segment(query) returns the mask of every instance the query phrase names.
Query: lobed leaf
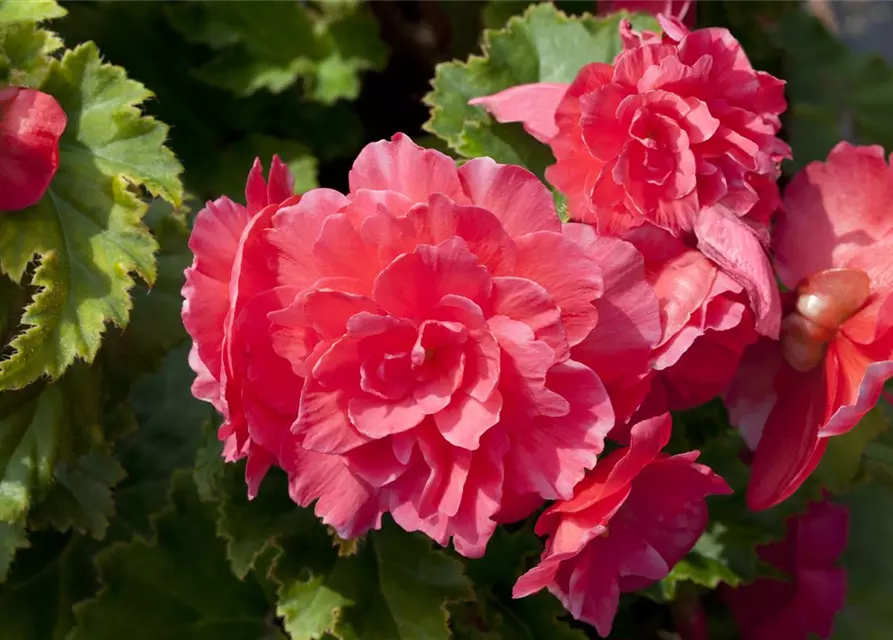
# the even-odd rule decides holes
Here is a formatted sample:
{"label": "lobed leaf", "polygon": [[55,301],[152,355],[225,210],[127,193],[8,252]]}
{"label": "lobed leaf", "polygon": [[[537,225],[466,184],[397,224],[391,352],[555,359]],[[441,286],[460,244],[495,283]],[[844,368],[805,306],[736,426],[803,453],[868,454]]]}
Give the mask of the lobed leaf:
{"label": "lobed leaf", "polygon": [[189,474],[175,473],[168,507],[153,519],[154,538],[152,543],[137,537],[131,543],[115,545],[99,553],[96,559],[102,586],[96,597],[75,606],[76,626],[69,640],[116,640],[125,636],[134,640],[155,640],[161,637],[172,640],[252,640],[284,638],[268,618],[269,606],[261,587],[254,581],[240,581],[230,572],[223,541],[216,537],[213,510],[199,500]]}
{"label": "lobed leaf", "polygon": [[127,79],[123,69],[102,63],[94,44],[84,44],[52,64],[40,88],[56,98],[68,115],[68,126],[60,142],[60,167],[45,197],[33,208],[0,218],[0,268],[16,282],[22,282],[35,257],[40,258],[29,283],[38,290],[21,319],[26,329],[9,343],[13,354],[0,363],[0,389],[18,389],[45,375],[55,379],[78,358],[93,361],[107,321],[122,326],[127,323],[131,306],[132,271],[151,284],[156,277],[155,251],[158,245],[141,221],[147,206],[133,193],[138,185],[178,206],[183,196],[178,175],[182,168],[164,143],[168,128],[150,118],[142,117],[136,106],[151,95],[141,84]]}
{"label": "lobed leaf", "polygon": [[472,56],[465,62],[449,62],[438,65],[432,84],[433,90],[423,100],[431,109],[431,117],[423,128],[448,142],[451,148],[466,157],[489,155],[499,162],[520,163],[541,176],[545,166],[553,162],[550,150],[527,134],[517,125],[498,125],[482,107],[468,105],[469,99],[490,95],[517,85],[540,82],[570,83],[581,67],[592,62],[611,62],[622,49],[618,28],[621,18],[630,18],[637,29],[660,30],[652,17],[620,13],[597,19],[589,15],[569,17],[549,3],[532,6],[522,15],[510,19],[503,29],[484,31],[481,56]]}
{"label": "lobed leaf", "polygon": [[0,26],[24,22],[36,22],[61,17],[68,13],[54,0],[0,0]]}

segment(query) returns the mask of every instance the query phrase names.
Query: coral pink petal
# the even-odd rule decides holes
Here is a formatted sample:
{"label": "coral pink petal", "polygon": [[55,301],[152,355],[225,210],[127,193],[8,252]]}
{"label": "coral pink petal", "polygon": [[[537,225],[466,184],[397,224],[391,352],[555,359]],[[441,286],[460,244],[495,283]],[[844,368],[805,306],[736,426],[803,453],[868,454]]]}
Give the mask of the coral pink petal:
{"label": "coral pink petal", "polygon": [[827,400],[826,382],[823,368],[819,367],[806,374],[797,372],[784,364],[776,379],[777,400],[768,417],[755,452],[746,498],[749,507],[755,510],[763,510],[781,502],[794,493],[819,462],[827,445],[827,439],[819,437],[819,431],[825,419]]}
{"label": "coral pink petal", "polygon": [[547,144],[559,132],[555,123],[555,113],[569,85],[562,83],[531,83],[533,84],[518,85],[492,95],[469,100],[470,105],[483,107],[500,123],[521,122],[528,133],[539,141]]}
{"label": "coral pink petal", "polygon": [[398,133],[389,141],[380,141],[368,145],[360,152],[349,174],[350,193],[363,189],[398,192],[414,202],[427,202],[429,194],[440,193],[460,203],[467,202],[462,191],[454,161],[447,156],[437,151],[420,147],[404,134]]}
{"label": "coral pink petal", "polygon": [[368,246],[354,227],[348,216],[344,214],[329,215],[323,222],[312,248],[312,255],[317,273],[322,277],[340,277],[351,278],[370,285],[380,268],[374,247]]}
{"label": "coral pink petal", "polygon": [[279,283],[306,288],[314,284],[322,276],[315,263],[314,246],[327,218],[338,213],[351,202],[346,197],[336,191],[328,189],[315,189],[305,193],[299,203],[281,209],[273,216],[273,228],[268,234],[269,241],[277,248]]}
{"label": "coral pink petal", "polygon": [[352,474],[339,456],[326,455],[303,449],[299,440],[294,439],[284,442],[281,453],[282,465],[289,476],[289,492],[292,500],[302,507],[308,507],[314,500],[318,500],[314,512],[327,525],[332,526],[341,538],[350,539],[363,535],[371,529],[380,529],[382,511],[372,489]]}
{"label": "coral pink petal", "polygon": [[862,248],[886,237],[893,229],[893,218],[889,214],[888,204],[893,198],[893,171],[882,156],[842,142],[833,149],[826,162],[813,162],[795,176],[785,190],[784,199],[785,214],[779,218],[773,233],[775,260],[782,281],[790,288],[795,287],[801,279],[818,271],[844,264],[847,259]]}
{"label": "coral pink petal", "polygon": [[893,335],[889,335],[880,343],[866,348],[852,342],[845,337],[838,336],[828,350],[834,350],[835,358],[826,358],[827,366],[837,363],[838,371],[838,388],[834,400],[835,411],[818,432],[821,437],[841,435],[854,427],[861,419],[880,399],[885,382],[893,376]]}
{"label": "coral pink petal", "polygon": [[[602,271],[595,257],[587,255],[583,248],[570,239],[552,232],[537,232],[517,239],[518,253],[516,276],[533,280],[546,289],[560,309],[568,343],[572,347],[580,343],[596,325],[599,316],[592,302],[603,295],[604,285]],[[561,262],[554,260],[553,256],[562,256]]]}
{"label": "coral pink petal", "polygon": [[538,231],[560,231],[560,223],[554,205],[552,194],[532,173],[519,166],[499,164],[489,158],[475,158],[465,163],[458,171],[464,189],[472,203],[488,210],[499,219],[509,236],[516,237]]}
{"label": "coral pink petal", "polygon": [[535,338],[544,342],[552,348],[558,361],[565,359],[569,352],[565,330],[561,320],[561,311],[545,289],[531,280],[514,277],[499,277],[493,279],[493,290],[490,302],[494,314],[508,317],[526,323],[534,332]]}
{"label": "coral pink petal", "polygon": [[506,464],[514,472],[506,478],[516,493],[534,492],[546,499],[571,499],[574,488],[587,470],[592,468],[604,447],[604,438],[613,426],[613,411],[606,392],[598,377],[588,367],[573,361],[567,361],[550,368],[547,378],[547,388],[567,399],[570,407],[568,414],[560,417],[535,419],[532,425],[511,436],[513,444],[511,457]]}
{"label": "coral pink petal", "polygon": [[[480,206],[459,205],[442,195],[433,193],[428,204],[414,206],[402,221],[405,241],[409,242],[400,253],[410,252],[421,244],[436,245],[455,236],[461,237],[478,260],[494,274],[513,272],[516,259],[516,249],[514,243],[496,215],[489,210]],[[388,239],[378,237],[376,244]]]}
{"label": "coral pink petal", "polygon": [[425,245],[419,246],[414,252],[400,256],[376,277],[373,288],[373,299],[387,311],[395,316],[421,320],[427,318],[437,304],[447,295],[462,296],[480,305],[489,298],[493,282],[486,268],[480,265],[463,240],[455,236],[435,246]]}
{"label": "coral pink petal", "polygon": [[724,396],[724,402],[729,412],[730,423],[738,428],[741,435],[750,449],[755,450],[762,434],[764,425],[777,399],[774,384],[776,375],[784,364],[778,342],[763,338],[744,352],[737,371]]}
{"label": "coral pink petal", "polygon": [[360,433],[372,439],[379,439],[389,435],[404,432],[417,426],[425,417],[425,413],[417,401],[411,396],[395,402],[386,401],[367,394],[364,394],[353,398],[349,401],[348,408],[350,419]]}
{"label": "coral pink petal", "polygon": [[470,450],[479,449],[481,436],[499,422],[502,405],[502,396],[497,392],[493,393],[487,400],[482,402],[462,391],[453,395],[452,400],[448,406],[434,415],[435,424],[445,440],[454,446]]}
{"label": "coral pink petal", "polygon": [[751,230],[736,217],[714,206],[701,211],[695,230],[698,240],[698,248],[747,291],[756,319],[756,328],[759,333],[771,338],[777,338],[780,330],[781,316],[781,303],[773,271],[761,244]]}

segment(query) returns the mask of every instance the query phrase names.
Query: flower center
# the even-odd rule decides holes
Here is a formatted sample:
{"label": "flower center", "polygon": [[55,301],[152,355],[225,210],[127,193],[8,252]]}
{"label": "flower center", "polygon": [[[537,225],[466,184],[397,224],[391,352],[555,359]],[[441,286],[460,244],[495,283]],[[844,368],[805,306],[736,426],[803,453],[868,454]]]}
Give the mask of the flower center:
{"label": "flower center", "polygon": [[783,319],[781,333],[782,354],[788,364],[798,371],[807,372],[819,365],[823,359],[828,344],[842,325],[865,305],[871,295],[871,282],[869,276],[860,269],[839,268],[821,271],[805,279],[798,285],[795,310]]}

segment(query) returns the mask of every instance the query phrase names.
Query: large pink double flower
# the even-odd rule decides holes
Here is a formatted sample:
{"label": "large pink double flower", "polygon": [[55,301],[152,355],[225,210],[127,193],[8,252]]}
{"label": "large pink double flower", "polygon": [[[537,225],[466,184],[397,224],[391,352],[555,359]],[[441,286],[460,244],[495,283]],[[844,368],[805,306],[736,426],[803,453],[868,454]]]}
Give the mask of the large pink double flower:
{"label": "large pink double flower", "polygon": [[665,34],[637,34],[626,22],[620,26],[625,48],[611,64],[593,63],[582,68],[571,84],[540,84],[517,86],[495,95],[470,101],[486,108],[500,121],[521,121],[530,134],[551,146],[557,163],[547,169],[547,178],[567,196],[571,218],[592,224],[600,234],[621,237],[633,243],[647,259],[649,278],[661,302],[662,334],[654,360],[656,388],[650,403],[654,411],[692,407],[724,390],[736,368],[744,348],[761,334],[777,338],[782,310],[774,275],[765,251],[769,238],[769,223],[780,202],[775,182],[780,161],[790,149],[776,137],[780,113],[786,108],[782,81],[752,68],[738,42],[724,28],[690,31],[676,19],[659,16]]}
{"label": "large pink double flower", "polygon": [[[615,417],[602,377],[642,376],[659,333],[657,300],[644,282],[642,256],[623,240],[586,238],[589,229],[560,226],[550,192],[524,169],[477,158],[456,169],[454,161],[399,134],[392,141],[370,144],[360,153],[350,174],[350,194],[320,189],[290,198],[281,167],[274,167],[269,188],[262,193],[259,169],[249,179],[247,209],[222,198],[200,212],[190,244],[197,255],[185,288],[184,320],[195,344],[192,361],[197,372],[196,395],[214,401],[227,419],[221,430],[229,460],[248,455],[248,482],[252,492],[271,463],[290,473],[292,498],[304,506],[317,499],[316,513],[348,538],[375,526],[386,510],[407,530],[421,530],[444,545],[451,537],[459,552],[479,557],[497,522],[525,517],[545,500],[570,498],[585,472],[593,467]],[[586,341],[587,366],[572,358],[572,351]],[[583,242],[597,243],[598,251],[584,249]]]}

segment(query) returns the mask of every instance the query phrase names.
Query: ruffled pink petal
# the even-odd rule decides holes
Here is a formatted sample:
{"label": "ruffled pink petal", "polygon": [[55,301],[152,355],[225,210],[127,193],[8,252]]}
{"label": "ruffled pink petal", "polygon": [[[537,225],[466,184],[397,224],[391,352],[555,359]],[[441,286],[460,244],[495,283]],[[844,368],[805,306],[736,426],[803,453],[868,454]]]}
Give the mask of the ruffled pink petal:
{"label": "ruffled pink petal", "polygon": [[469,299],[453,295],[446,295],[432,312],[433,317],[440,320],[458,322],[467,329],[469,338],[465,367],[466,376],[461,390],[480,402],[485,402],[490,398],[499,382],[501,370],[501,354],[499,344],[487,324],[480,307]]}
{"label": "ruffled pink petal", "polygon": [[502,396],[497,392],[493,393],[488,399],[482,402],[462,391],[453,395],[450,404],[434,415],[435,424],[445,440],[454,446],[470,450],[475,450],[479,448],[481,438],[488,430],[499,422],[502,405]]}
{"label": "ruffled pink petal", "polygon": [[755,450],[762,434],[765,423],[777,399],[775,388],[775,377],[784,364],[778,342],[763,338],[747,349],[744,353],[735,376],[724,395],[724,402],[729,412],[730,423],[738,428],[743,439],[751,450]]}
{"label": "ruffled pink petal", "polygon": [[282,466],[289,476],[289,492],[293,501],[303,507],[308,507],[316,499],[315,513],[327,525],[332,526],[341,538],[348,539],[359,537],[371,529],[380,529],[383,510],[371,488],[351,474],[340,457],[318,453],[304,449],[299,438],[292,437],[284,443],[281,453]]}
{"label": "ruffled pink petal", "polygon": [[614,405],[618,421],[626,420],[639,404],[642,393],[630,393],[639,387],[643,374],[647,371],[652,349],[660,339],[661,325],[657,298],[644,278],[644,262],[640,253],[630,244],[618,239],[598,236],[590,226],[571,223],[564,226],[564,234],[584,249],[587,255],[593,256],[601,266],[604,282],[604,294],[594,302],[599,322],[586,338],[573,349],[572,357],[593,369],[605,385]]}
{"label": "ruffled pink petal", "polygon": [[[518,257],[515,275],[535,282],[544,287],[561,310],[562,320],[569,345],[573,347],[581,342],[592,331],[598,320],[598,314],[593,302],[603,295],[604,285],[602,271],[597,260],[571,239],[552,232],[536,232],[517,239]],[[561,261],[556,261],[552,257],[561,255]]]}
{"label": "ruffled pink petal", "polygon": [[561,320],[561,312],[547,291],[536,283],[528,279],[513,277],[498,277],[493,279],[493,288],[490,304],[495,315],[502,315],[525,323],[533,330],[535,338],[544,342],[552,348],[558,361],[565,359],[569,352],[565,330]]}
{"label": "ruffled pink petal", "polygon": [[773,271],[761,244],[748,227],[737,218],[722,211],[717,207],[710,207],[701,212],[695,229],[699,250],[718,265],[747,291],[756,319],[756,328],[758,332],[771,338],[777,338],[780,330],[781,316],[781,303]]}
{"label": "ruffled pink petal", "polygon": [[447,295],[461,296],[481,305],[490,295],[492,281],[486,268],[479,264],[462,239],[454,237],[435,246],[425,245],[419,246],[414,252],[400,256],[376,277],[373,287],[373,299],[392,315],[417,320],[428,318],[436,305]]}
{"label": "ruffled pink petal", "polygon": [[592,468],[604,447],[604,438],[613,426],[613,411],[606,392],[597,376],[588,367],[573,361],[567,361],[550,368],[546,383],[550,390],[561,395],[568,401],[570,409],[567,415],[551,418],[538,418],[529,426],[517,433],[510,431],[512,446],[510,455],[506,462],[507,468],[506,482],[516,494],[535,493],[546,499],[570,499],[574,488],[587,470]]}
{"label": "ruffled pink petal", "polygon": [[312,254],[317,273],[322,277],[344,277],[371,284],[381,267],[377,260],[374,248],[367,245],[356,230],[347,215],[336,214],[329,216],[323,221],[317,238],[312,247]]}
{"label": "ruffled pink petal", "polygon": [[454,161],[447,156],[435,150],[419,147],[406,135],[397,132],[389,142],[384,140],[369,144],[360,152],[349,174],[350,192],[354,193],[361,189],[398,192],[414,202],[426,202],[431,194],[440,193],[459,203],[467,203],[460,185]]}
{"label": "ruffled pink petal", "polygon": [[472,203],[493,213],[500,221],[506,232],[513,237],[540,231],[560,231],[560,222],[554,207],[554,200],[548,189],[531,173],[522,167],[499,164],[489,158],[475,158],[465,163],[459,170],[459,177],[465,191]]}
{"label": "ruffled pink petal", "polygon": [[389,243],[397,250],[391,252],[391,260],[400,254],[413,251],[418,245],[425,244],[436,245],[455,236],[462,238],[479,261],[493,274],[510,273],[514,270],[516,255],[515,245],[496,215],[481,206],[460,205],[439,194],[433,194],[428,204],[415,205],[402,219],[397,220],[390,235],[400,234],[401,241],[380,236],[375,239],[376,244]]}
{"label": "ruffled pink petal", "polygon": [[246,201],[249,212],[254,213],[271,204],[280,204],[294,196],[294,178],[288,168],[281,160],[278,155],[273,155],[268,184],[263,175],[263,169],[260,158],[256,158],[248,177],[245,191]]}
{"label": "ruffled pink petal", "polygon": [[208,204],[197,215],[189,242],[189,246],[195,257],[192,266],[186,270],[186,281],[182,292],[184,299],[182,314],[184,324],[198,350],[199,357],[211,374],[219,379],[222,364],[221,353],[224,331],[224,320],[229,309],[230,282],[232,269],[243,233],[251,218],[245,208],[224,197]]}
{"label": "ruffled pink petal", "polygon": [[888,204],[893,198],[893,172],[882,155],[842,142],[833,149],[826,162],[813,162],[795,176],[785,190],[784,199],[785,214],[779,218],[773,233],[773,244],[776,266],[785,285],[793,289],[801,279],[818,271],[837,266],[843,266],[850,257],[861,249],[886,237],[893,229],[893,219],[889,214]]}
{"label": "ruffled pink petal", "polygon": [[470,100],[468,104],[482,107],[500,123],[521,122],[528,133],[539,141],[547,144],[559,132],[555,123],[555,113],[569,85],[562,83],[534,83],[515,86],[495,94]]}
{"label": "ruffled pink petal", "polygon": [[278,267],[278,277],[280,283],[306,288],[315,283],[322,275],[316,265],[314,247],[327,217],[337,214],[351,202],[346,197],[336,191],[328,189],[315,189],[305,193],[299,203],[280,209],[273,218],[273,227],[268,234],[269,240],[277,249]]}

